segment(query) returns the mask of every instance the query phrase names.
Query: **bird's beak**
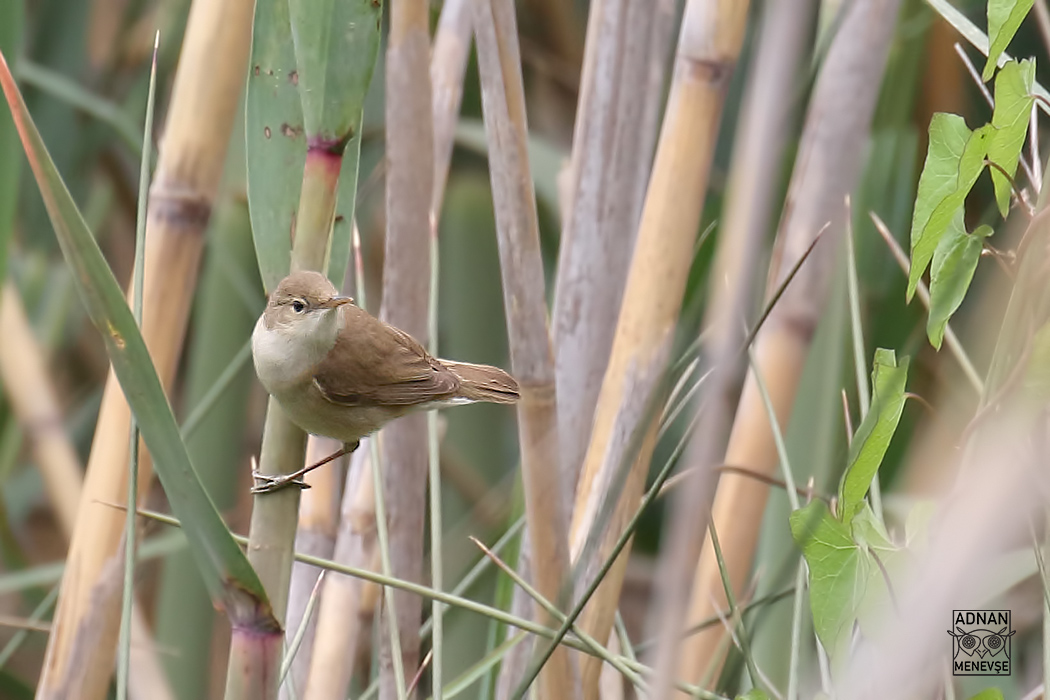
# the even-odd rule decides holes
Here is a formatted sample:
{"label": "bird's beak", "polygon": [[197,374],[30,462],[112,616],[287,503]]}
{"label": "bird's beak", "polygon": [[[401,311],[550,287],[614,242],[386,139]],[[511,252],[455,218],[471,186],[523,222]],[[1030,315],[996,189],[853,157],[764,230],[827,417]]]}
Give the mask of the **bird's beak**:
{"label": "bird's beak", "polygon": [[330,309],[354,302],[353,298],[346,296],[334,296],[319,305],[323,308]]}

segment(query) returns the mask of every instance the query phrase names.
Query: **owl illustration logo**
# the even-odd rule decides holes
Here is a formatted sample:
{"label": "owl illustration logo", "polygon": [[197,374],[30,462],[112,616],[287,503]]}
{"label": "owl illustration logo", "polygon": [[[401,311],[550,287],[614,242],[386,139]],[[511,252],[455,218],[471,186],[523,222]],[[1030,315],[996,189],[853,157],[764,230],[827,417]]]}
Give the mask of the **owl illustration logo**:
{"label": "owl illustration logo", "polygon": [[965,611],[953,610],[952,629],[947,630],[952,639],[953,675],[1010,675],[1011,638],[1016,633],[1010,628],[1010,611],[1006,610]]}
{"label": "owl illustration logo", "polygon": [[996,631],[985,629],[966,630],[961,627],[957,627],[955,632],[949,630],[949,634],[954,638],[953,660],[959,658],[960,653],[972,656],[976,654],[979,658],[994,657],[1002,653],[1008,657],[1007,644],[1010,637],[1016,633],[1008,630],[1006,626]]}

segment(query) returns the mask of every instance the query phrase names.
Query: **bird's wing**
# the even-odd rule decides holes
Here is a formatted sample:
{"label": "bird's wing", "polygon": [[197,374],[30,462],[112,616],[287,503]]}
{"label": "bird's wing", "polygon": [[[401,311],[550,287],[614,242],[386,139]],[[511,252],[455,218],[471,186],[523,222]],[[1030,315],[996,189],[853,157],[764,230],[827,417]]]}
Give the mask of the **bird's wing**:
{"label": "bird's wing", "polygon": [[349,304],[342,307],[345,318],[344,329],[332,350],[315,371],[314,382],[324,397],[333,404],[350,406],[398,405],[407,406],[452,398],[459,389],[459,379],[454,373],[429,355],[421,345],[406,333],[375,318],[356,306]]}

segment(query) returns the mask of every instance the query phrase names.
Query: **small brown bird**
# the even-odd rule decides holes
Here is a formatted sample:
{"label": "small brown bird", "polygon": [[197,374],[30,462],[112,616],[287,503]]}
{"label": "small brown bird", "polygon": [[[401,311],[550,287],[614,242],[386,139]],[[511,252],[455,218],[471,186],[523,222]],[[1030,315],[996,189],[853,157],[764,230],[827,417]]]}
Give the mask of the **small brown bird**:
{"label": "small brown bird", "polygon": [[[257,375],[269,394],[276,398],[290,419],[304,431],[344,441],[346,453],[355,449],[359,440],[391,421],[410,412],[472,402],[513,403],[519,399],[518,384],[509,374],[495,367],[432,358],[410,335],[373,317],[339,292],[323,274],[302,270],[285,277],[272,294],[252,333],[252,352]],[[268,491],[283,486],[318,464],[283,477],[256,476],[263,481],[254,491]]]}

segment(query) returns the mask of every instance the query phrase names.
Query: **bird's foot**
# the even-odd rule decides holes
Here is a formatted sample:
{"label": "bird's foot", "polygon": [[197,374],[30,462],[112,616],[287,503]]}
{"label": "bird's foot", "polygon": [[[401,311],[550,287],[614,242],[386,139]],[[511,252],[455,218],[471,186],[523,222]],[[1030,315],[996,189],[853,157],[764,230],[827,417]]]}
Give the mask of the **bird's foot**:
{"label": "bird's foot", "polygon": [[290,474],[268,475],[262,474],[256,469],[252,469],[252,475],[254,484],[250,492],[254,494],[269,493],[290,486],[296,486],[303,490],[311,487],[296,474]]}

